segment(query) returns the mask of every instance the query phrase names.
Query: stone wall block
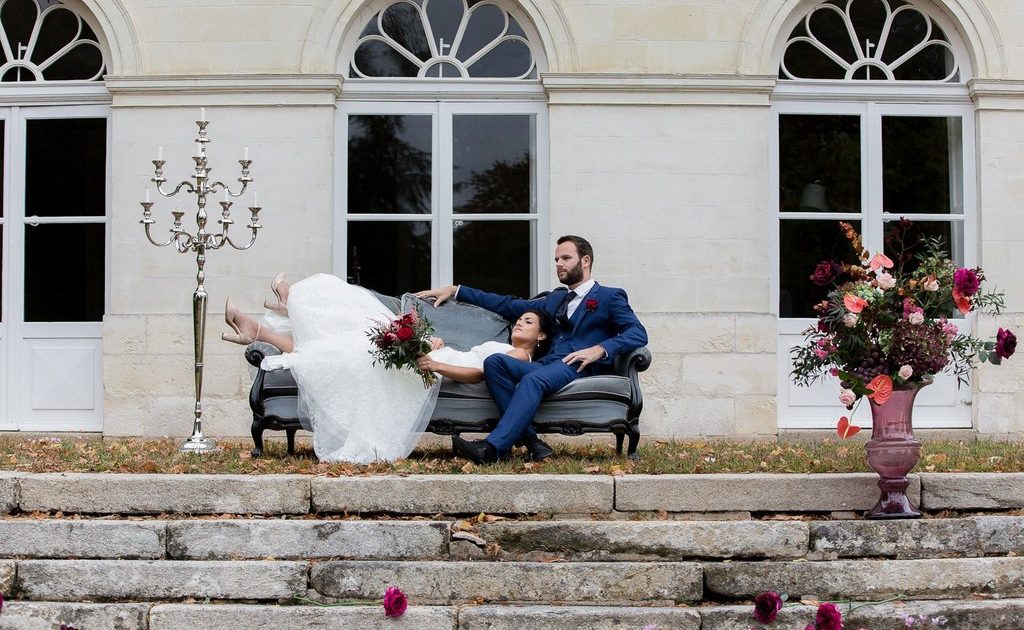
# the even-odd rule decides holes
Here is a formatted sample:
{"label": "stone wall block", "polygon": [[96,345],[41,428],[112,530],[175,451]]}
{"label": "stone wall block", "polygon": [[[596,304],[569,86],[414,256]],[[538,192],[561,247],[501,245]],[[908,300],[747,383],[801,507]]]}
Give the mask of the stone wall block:
{"label": "stone wall block", "polygon": [[448,552],[449,523],[412,521],[315,521],[293,520],[215,520],[211,521],[180,521],[168,523],[168,554],[170,558],[207,560],[277,558],[285,559],[340,558],[373,559],[423,559],[444,557]]}
{"label": "stone wall block", "polygon": [[305,595],[307,587],[307,565],[303,562],[233,561],[207,562],[109,560],[25,560],[18,563],[18,591],[27,598],[58,601],[105,600],[155,600],[193,598],[230,599],[284,599]]}
{"label": "stone wall block", "polygon": [[94,521],[86,520],[0,520],[0,556],[40,558],[89,558],[158,559],[165,556],[165,524],[160,522]]}
{"label": "stone wall block", "polygon": [[653,625],[658,628],[670,628],[674,630],[700,630],[702,618],[696,609],[653,607],[558,606],[485,606],[466,607],[459,613],[459,630],[564,630],[568,628],[585,628],[589,630],[614,630],[637,629]]}
{"label": "stone wall block", "polygon": [[197,475],[49,473],[25,476],[21,480],[21,511],[59,511],[75,513],[120,514],[178,513],[193,514],[303,514],[309,512],[310,490],[309,477],[294,475]]}
{"label": "stone wall block", "polygon": [[922,487],[922,507],[929,510],[1017,509],[1024,508],[1024,473],[960,473],[955,475],[936,473],[925,473],[920,475]]}
{"label": "stone wall block", "polygon": [[4,603],[2,615],[0,619],[0,628],[14,630],[47,630],[65,625],[75,628],[113,630],[148,630],[149,604],[106,604],[12,601],[8,599]]}
{"label": "stone wall block", "polygon": [[12,513],[17,509],[19,502],[19,480],[21,475],[14,473],[0,472],[0,514],[8,514]]}
{"label": "stone wall block", "polygon": [[929,519],[925,520],[887,521],[846,520],[814,522],[810,524],[811,551],[817,556],[825,559],[832,558],[884,557],[893,558],[931,558],[982,555],[979,545],[978,529],[971,519]]}
{"label": "stone wall block", "polygon": [[808,523],[747,521],[733,522],[694,521],[690,522],[583,521],[523,522],[507,521],[477,526],[478,534],[489,543],[497,543],[505,556],[540,560],[555,556],[576,560],[678,560],[698,558],[740,559],[745,558],[795,558],[805,556],[808,550]]}
{"label": "stone wall block", "polygon": [[[876,474],[818,474],[810,475],[790,474],[632,475],[616,477],[616,510],[624,511],[714,512],[725,511],[776,512],[819,512],[865,510],[874,506],[879,496]],[[919,504],[921,483],[916,475],[912,475],[907,492],[913,504]]]}
{"label": "stone wall block", "polygon": [[899,596],[910,599],[939,599],[966,598],[975,593],[997,597],[1019,597],[1024,595],[1024,557],[1006,558],[926,559],[914,560],[859,560],[819,562],[752,562],[708,563],[704,565],[705,585],[708,593],[727,598],[751,598],[760,592],[772,591],[789,593],[790,598],[809,597],[825,601],[835,599],[876,600]]}
{"label": "stone wall block", "polygon": [[482,600],[499,603],[566,601],[612,604],[618,602],[697,602],[702,596],[702,577],[700,564],[681,562],[623,563],[619,562],[546,563],[524,562],[406,562],[338,561],[315,564],[311,572],[311,586],[323,595],[344,599],[376,599],[389,586],[398,584],[410,599],[424,603],[444,603]]}
{"label": "stone wall block", "polygon": [[6,560],[0,560],[0,592],[7,593],[12,592],[15,580],[15,572],[16,566],[14,561]]}
{"label": "stone wall block", "polygon": [[153,607],[150,614],[149,630],[236,630],[243,619],[246,626],[288,629],[301,628],[360,630],[377,630],[382,628],[416,630],[457,630],[457,613],[454,608],[440,607],[410,606],[400,618],[385,618],[379,605],[334,607],[294,606],[270,606],[233,604],[211,605],[187,604],[161,604]]}
{"label": "stone wall block", "polygon": [[420,514],[453,513],[607,513],[612,511],[614,492],[612,478],[604,476],[573,475],[419,475],[402,477],[381,476],[365,477],[312,478],[313,510],[323,512],[378,512]]}
{"label": "stone wall block", "polygon": [[1012,552],[1019,555],[1024,548],[1024,517],[1016,516],[984,516],[974,518],[981,551],[985,554],[1007,554]]}

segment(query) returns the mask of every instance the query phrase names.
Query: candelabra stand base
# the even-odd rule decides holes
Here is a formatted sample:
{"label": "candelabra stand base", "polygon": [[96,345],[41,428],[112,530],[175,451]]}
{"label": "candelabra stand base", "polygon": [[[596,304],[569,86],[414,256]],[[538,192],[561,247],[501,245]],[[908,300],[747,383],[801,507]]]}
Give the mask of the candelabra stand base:
{"label": "candelabra stand base", "polygon": [[215,441],[205,437],[201,433],[192,435],[179,445],[179,452],[188,453],[210,453],[220,451]]}

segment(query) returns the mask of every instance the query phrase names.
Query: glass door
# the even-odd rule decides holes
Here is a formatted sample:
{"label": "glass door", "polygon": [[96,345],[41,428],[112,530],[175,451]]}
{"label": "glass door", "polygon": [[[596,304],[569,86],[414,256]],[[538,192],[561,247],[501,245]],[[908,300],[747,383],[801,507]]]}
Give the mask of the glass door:
{"label": "glass door", "polygon": [[4,300],[5,345],[4,361],[8,377],[4,379],[7,423],[21,430],[46,431],[97,431],[102,429],[102,322],[106,299],[107,208],[109,196],[108,107],[55,107],[51,108],[10,108],[7,124],[7,195]]}

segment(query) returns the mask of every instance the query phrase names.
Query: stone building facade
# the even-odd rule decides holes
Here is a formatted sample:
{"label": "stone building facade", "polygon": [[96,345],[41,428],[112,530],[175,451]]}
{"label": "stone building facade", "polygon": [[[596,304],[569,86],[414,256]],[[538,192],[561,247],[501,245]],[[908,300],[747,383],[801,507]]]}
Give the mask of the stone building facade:
{"label": "stone building facade", "polygon": [[[837,219],[858,223],[870,248],[880,249],[885,223],[907,213],[947,239],[958,262],[980,266],[1008,298],[1004,316],[963,323],[985,334],[1024,323],[1024,47],[1024,6],[998,0],[755,0],[485,0],[4,0],[0,5],[6,63],[0,74],[0,116],[4,123],[3,308],[0,326],[0,431],[100,431],[109,436],[182,436],[190,432],[193,389],[191,303],[196,259],[145,242],[140,202],[150,190],[157,234],[165,235],[175,208],[192,224],[194,200],[160,199],[149,180],[159,150],[171,182],[189,178],[200,107],[208,120],[212,174],[231,182],[247,149],[265,226],[250,251],[212,251],[207,260],[208,317],[204,392],[206,433],[222,436],[247,436],[249,370],[236,346],[218,341],[223,299],[230,294],[243,309],[258,312],[272,274],[283,269],[294,279],[322,270],[391,292],[464,281],[530,294],[556,285],[549,254],[558,235],[579,232],[596,246],[595,277],[603,284],[624,287],[650,333],[654,365],[644,376],[646,401],[641,430],[648,436],[774,436],[783,431],[833,427],[839,411],[834,385],[801,391],[788,384],[788,354],[813,296],[800,287],[819,255],[830,251]],[[922,401],[918,425],[1002,437],[1024,432],[1024,368],[1012,361],[998,369],[982,368],[968,390],[940,381]],[[242,231],[250,195],[236,201],[234,229]]]}

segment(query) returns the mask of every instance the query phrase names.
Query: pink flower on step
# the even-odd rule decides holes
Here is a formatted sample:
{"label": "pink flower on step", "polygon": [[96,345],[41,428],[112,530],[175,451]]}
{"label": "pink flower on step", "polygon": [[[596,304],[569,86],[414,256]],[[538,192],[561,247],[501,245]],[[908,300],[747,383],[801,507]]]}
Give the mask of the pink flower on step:
{"label": "pink flower on step", "polygon": [[383,604],[386,617],[400,617],[406,612],[408,604],[405,594],[398,587],[388,587],[384,596]]}
{"label": "pink flower on step", "polygon": [[823,603],[819,605],[815,618],[815,624],[818,630],[842,630],[843,626],[841,613],[836,605],[831,603]]}

